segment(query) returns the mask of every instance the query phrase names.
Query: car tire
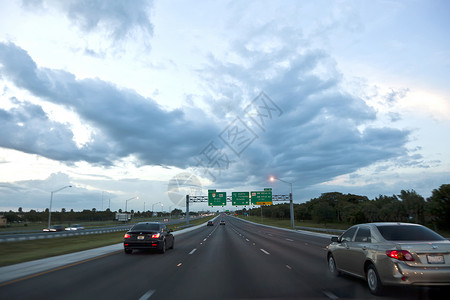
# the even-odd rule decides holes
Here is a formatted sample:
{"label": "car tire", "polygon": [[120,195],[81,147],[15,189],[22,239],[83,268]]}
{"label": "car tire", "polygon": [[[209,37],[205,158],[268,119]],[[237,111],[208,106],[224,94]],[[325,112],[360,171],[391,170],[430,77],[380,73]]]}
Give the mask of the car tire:
{"label": "car tire", "polygon": [[132,254],[133,250],[131,249],[124,249],[124,252],[127,254]]}
{"label": "car tire", "polygon": [[328,268],[331,274],[335,276],[339,276],[340,275],[340,271],[337,269],[335,260],[332,254],[329,254],[328,257]]}
{"label": "car tire", "polygon": [[159,251],[161,254],[164,254],[166,250],[166,242],[167,241],[163,240],[161,247]]}
{"label": "car tire", "polygon": [[382,295],[383,291],[383,287],[378,274],[374,265],[370,264],[367,268],[366,273],[366,278],[369,289],[372,294],[377,295]]}
{"label": "car tire", "polygon": [[170,249],[174,249],[174,247],[175,239],[173,238],[171,247],[170,248]]}

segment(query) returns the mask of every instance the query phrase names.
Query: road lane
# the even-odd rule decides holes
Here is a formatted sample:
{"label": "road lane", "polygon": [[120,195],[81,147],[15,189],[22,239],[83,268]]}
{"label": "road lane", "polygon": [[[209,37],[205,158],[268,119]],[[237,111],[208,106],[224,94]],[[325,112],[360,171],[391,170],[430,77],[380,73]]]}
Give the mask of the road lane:
{"label": "road lane", "polygon": [[206,227],[175,237],[175,249],[169,250],[163,255],[152,252],[138,251],[129,256],[121,250],[108,256],[72,266],[60,268],[56,271],[44,272],[41,276],[37,276],[8,285],[0,287],[0,299],[88,299],[94,294],[96,299],[138,299],[154,286],[166,281],[168,276],[163,275],[176,272],[176,265],[186,257],[191,250],[201,242],[214,228]]}
{"label": "road lane", "polygon": [[[351,299],[380,299],[371,295],[363,281],[345,276],[334,278],[327,272],[325,247],[328,243],[329,238],[320,237],[261,226],[230,217],[223,217],[228,223],[224,226],[204,226],[196,230],[176,236],[175,249],[162,254],[141,251],[128,255],[122,251],[37,276],[0,287],[0,299],[128,299],[132,300],[183,299]],[[441,295],[422,290],[396,289],[381,299],[441,299]]]}

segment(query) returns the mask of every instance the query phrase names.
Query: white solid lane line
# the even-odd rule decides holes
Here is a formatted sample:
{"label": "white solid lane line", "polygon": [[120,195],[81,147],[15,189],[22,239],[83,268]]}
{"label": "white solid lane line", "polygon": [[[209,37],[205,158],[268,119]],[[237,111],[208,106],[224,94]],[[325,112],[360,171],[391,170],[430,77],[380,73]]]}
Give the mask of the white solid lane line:
{"label": "white solid lane line", "polygon": [[139,298],[139,300],[146,300],[150,298],[153,294],[156,291],[154,290],[149,290],[149,291],[144,294],[144,295]]}
{"label": "white solid lane line", "polygon": [[190,255],[192,255],[197,249],[198,248],[194,248],[189,254]]}

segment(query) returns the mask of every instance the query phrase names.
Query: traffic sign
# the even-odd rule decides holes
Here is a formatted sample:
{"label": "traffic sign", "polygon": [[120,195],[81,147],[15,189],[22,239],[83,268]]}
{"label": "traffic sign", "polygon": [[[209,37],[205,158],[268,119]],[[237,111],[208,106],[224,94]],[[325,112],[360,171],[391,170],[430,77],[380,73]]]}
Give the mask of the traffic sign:
{"label": "traffic sign", "polygon": [[251,201],[252,205],[271,205],[273,204],[272,199],[272,190],[265,189],[264,191],[252,191],[251,194]]}
{"label": "traffic sign", "polygon": [[216,190],[208,190],[208,205],[211,206],[226,206],[226,192],[216,192]]}
{"label": "traffic sign", "polygon": [[238,206],[239,205],[249,205],[250,201],[249,200],[249,192],[232,192],[232,205]]}

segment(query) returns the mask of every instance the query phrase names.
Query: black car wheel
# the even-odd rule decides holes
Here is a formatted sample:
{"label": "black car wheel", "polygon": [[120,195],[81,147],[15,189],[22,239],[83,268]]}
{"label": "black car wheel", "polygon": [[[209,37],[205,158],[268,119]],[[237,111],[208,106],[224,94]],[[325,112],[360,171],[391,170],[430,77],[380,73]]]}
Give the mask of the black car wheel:
{"label": "black car wheel", "polygon": [[124,249],[124,252],[127,254],[132,254],[132,251],[134,250],[130,249]]}
{"label": "black car wheel", "polygon": [[335,276],[339,276],[340,274],[341,273],[337,270],[336,263],[332,254],[329,254],[328,257],[328,267],[331,274]]}
{"label": "black car wheel", "polygon": [[382,285],[375,267],[372,263],[367,267],[366,276],[367,282],[370,292],[375,295],[381,295],[383,290],[383,286]]}
{"label": "black car wheel", "polygon": [[161,247],[159,251],[161,254],[164,254],[166,250],[166,242],[164,239],[162,243],[161,242]]}
{"label": "black car wheel", "polygon": [[174,249],[174,247],[175,239],[173,238],[171,247],[170,248],[170,249]]}

